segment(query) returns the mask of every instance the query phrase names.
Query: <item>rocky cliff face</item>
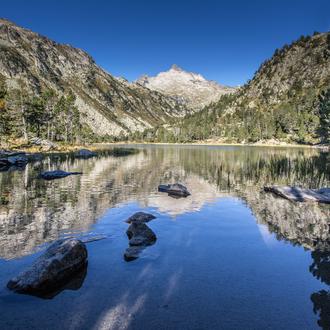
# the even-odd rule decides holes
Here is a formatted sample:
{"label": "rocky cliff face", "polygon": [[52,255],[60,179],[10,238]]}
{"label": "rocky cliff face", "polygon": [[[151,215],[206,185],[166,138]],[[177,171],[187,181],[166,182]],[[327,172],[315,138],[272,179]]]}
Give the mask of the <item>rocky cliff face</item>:
{"label": "rocky cliff face", "polygon": [[209,81],[199,74],[187,72],[175,65],[173,65],[168,71],[159,73],[156,77],[149,77],[145,75],[139,78],[136,82],[137,84],[162,93],[175,98],[179,102],[186,105],[191,109],[196,111],[201,109],[212,102],[218,101],[221,95],[231,93],[235,91],[235,88],[221,85],[214,81]]}
{"label": "rocky cliff face", "polygon": [[75,48],[69,45],[59,44],[45,37],[16,25],[4,19],[0,19],[0,73],[5,76],[8,88],[25,88],[32,94],[39,94],[43,89],[50,88],[61,94],[71,89],[77,97],[76,104],[83,115],[85,123],[96,133],[100,135],[106,134],[116,136],[136,131],[141,131],[152,126],[168,122],[171,118],[184,116],[187,112],[186,108],[173,98],[166,97],[160,93],[135,84],[129,84],[122,79],[117,79],[99,67],[87,53],[80,49]]}

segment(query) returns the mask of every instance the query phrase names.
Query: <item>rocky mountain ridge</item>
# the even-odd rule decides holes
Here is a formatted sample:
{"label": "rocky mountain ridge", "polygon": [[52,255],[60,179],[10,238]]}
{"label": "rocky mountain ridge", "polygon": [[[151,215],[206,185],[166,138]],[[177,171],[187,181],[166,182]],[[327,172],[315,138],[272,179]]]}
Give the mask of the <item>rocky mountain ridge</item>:
{"label": "rocky mountain ridge", "polygon": [[235,92],[235,88],[218,84],[216,81],[211,81],[207,80],[201,75],[196,73],[184,71],[183,69],[174,64],[168,71],[161,72],[153,78],[146,75],[141,76],[135,83],[137,84],[162,93],[175,98],[180,102],[195,111],[201,110],[203,107],[219,100],[220,96]]}
{"label": "rocky mountain ridge", "polygon": [[69,45],[59,44],[47,38],[29,30],[21,27],[5,19],[0,19],[0,73],[4,75],[8,89],[26,89],[28,93],[38,95],[42,90],[52,89],[61,94],[71,90],[76,96],[76,105],[83,116],[84,123],[88,125],[95,134],[101,135],[118,136],[152,127],[167,122],[173,118],[182,117],[189,112],[185,107],[174,99],[135,84],[129,84],[115,78],[96,64],[92,57],[82,50]]}

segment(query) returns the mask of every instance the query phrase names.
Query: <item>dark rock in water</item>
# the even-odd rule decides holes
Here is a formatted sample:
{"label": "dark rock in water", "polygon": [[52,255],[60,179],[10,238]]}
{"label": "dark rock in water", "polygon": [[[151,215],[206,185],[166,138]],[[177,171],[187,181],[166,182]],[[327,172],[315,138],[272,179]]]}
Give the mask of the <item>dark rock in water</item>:
{"label": "dark rock in water", "polygon": [[139,246],[143,245],[145,246],[154,244],[157,238],[156,237],[155,233],[144,223],[132,223],[127,230],[127,235],[129,239],[129,245],[134,246]]}
{"label": "dark rock in water", "polygon": [[75,156],[78,158],[89,158],[97,156],[97,153],[94,152],[87,149],[82,149],[80,150],[76,152],[75,151]]}
{"label": "dark rock in water", "polygon": [[145,248],[144,246],[131,246],[127,248],[124,254],[124,257],[125,261],[132,261],[138,258],[141,253]]}
{"label": "dark rock in water", "polygon": [[190,193],[185,186],[179,183],[174,183],[176,184],[163,185],[159,185],[158,187],[158,191],[162,192],[166,192],[169,194],[167,195],[173,196],[186,197],[192,194],[190,194]]}
{"label": "dark rock in water", "polygon": [[58,285],[54,288],[55,289],[32,292],[27,293],[30,295],[36,296],[43,299],[52,299],[63,291],[65,290],[69,290],[74,291],[79,290],[83,284],[87,274],[88,263],[86,262],[81,268],[70,277],[68,279],[58,282]]}
{"label": "dark rock in water", "polygon": [[137,212],[130,217],[125,221],[130,224],[131,223],[145,223],[150,221],[156,218],[154,215],[142,212]]}
{"label": "dark rock in water", "polygon": [[50,246],[43,255],[40,256],[30,267],[8,282],[7,287],[15,292],[33,294],[45,294],[54,290],[60,285],[62,285],[68,281],[80,270],[86,265],[87,259],[87,250],[85,244],[78,240],[73,238],[68,239],[62,239],[57,241]]}
{"label": "dark rock in water", "polygon": [[20,154],[18,154],[0,158],[0,167],[7,167],[14,166],[23,167],[28,163],[28,159],[24,153]]}
{"label": "dark rock in water", "polygon": [[291,201],[302,202],[313,202],[326,203],[330,204],[330,188],[323,188],[318,190],[312,189],[307,189],[298,187],[284,186],[265,186],[264,191],[273,193],[279,196]]}
{"label": "dark rock in water", "polygon": [[128,219],[136,219],[134,220],[130,220],[130,225],[126,232],[129,239],[129,246],[126,250],[124,254],[124,259],[127,261],[131,261],[137,259],[142,251],[148,246],[152,245],[156,242],[157,238],[155,234],[143,221],[149,221],[156,217],[142,212],[138,212]]}
{"label": "dark rock in water", "polygon": [[83,173],[81,172],[67,172],[60,170],[55,170],[57,171],[52,171],[44,172],[40,174],[40,177],[46,180],[51,180],[58,179],[66,177],[70,175],[79,175]]}

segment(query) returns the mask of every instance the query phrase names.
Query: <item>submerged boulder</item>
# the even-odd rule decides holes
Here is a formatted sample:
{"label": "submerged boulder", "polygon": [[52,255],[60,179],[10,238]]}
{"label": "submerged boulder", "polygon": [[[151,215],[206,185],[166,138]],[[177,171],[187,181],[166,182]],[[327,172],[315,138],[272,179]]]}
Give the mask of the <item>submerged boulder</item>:
{"label": "submerged boulder", "polygon": [[85,244],[74,238],[68,239],[61,239],[52,244],[30,267],[8,282],[7,287],[15,292],[24,293],[36,294],[53,290],[72,278],[73,275],[86,266],[87,260],[87,250]]}
{"label": "submerged boulder", "polygon": [[97,153],[89,150],[87,149],[81,149],[76,152],[75,151],[75,156],[78,158],[91,158],[97,156]]}
{"label": "submerged boulder", "polygon": [[124,254],[124,257],[125,261],[132,261],[138,258],[141,253],[145,248],[144,246],[131,246],[127,248]]}
{"label": "submerged boulder", "polygon": [[179,183],[174,183],[176,184],[160,185],[158,187],[158,191],[167,193],[171,196],[186,197],[190,195],[191,195],[187,188],[183,185]]}
{"label": "submerged boulder", "polygon": [[137,212],[130,217],[125,221],[130,224],[133,223],[145,223],[150,221],[156,218],[154,215],[142,212]]}
{"label": "submerged boulder", "polygon": [[144,223],[150,221],[155,218],[153,215],[142,212],[137,212],[129,218],[126,222],[130,223],[130,225],[126,232],[129,240],[129,246],[126,250],[124,254],[124,259],[127,261],[131,261],[137,259],[142,251],[148,246],[152,245],[156,242],[157,238],[155,233]]}
{"label": "submerged boulder", "polygon": [[58,179],[66,177],[70,175],[79,175],[83,173],[81,172],[68,172],[60,170],[56,170],[54,171],[50,171],[44,172],[40,174],[40,177],[46,180],[51,180]]}
{"label": "submerged boulder", "polygon": [[330,188],[312,189],[307,189],[298,187],[286,186],[265,186],[264,191],[273,193],[279,196],[291,201],[302,202],[313,202],[326,203],[330,204]]}
{"label": "submerged boulder", "polygon": [[145,246],[154,244],[157,238],[156,237],[155,233],[144,223],[132,223],[127,230],[127,235],[129,239],[129,245],[132,246]]}

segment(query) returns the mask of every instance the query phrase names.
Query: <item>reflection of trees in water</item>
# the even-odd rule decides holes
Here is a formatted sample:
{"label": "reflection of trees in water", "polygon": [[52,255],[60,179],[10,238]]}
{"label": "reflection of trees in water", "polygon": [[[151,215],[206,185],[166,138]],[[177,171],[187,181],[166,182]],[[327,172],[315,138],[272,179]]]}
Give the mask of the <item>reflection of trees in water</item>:
{"label": "reflection of trees in water", "polygon": [[[311,255],[313,259],[313,263],[310,267],[310,271],[317,279],[326,284],[330,286],[330,244],[329,244],[321,249],[312,251]],[[314,305],[314,313],[318,313],[319,315],[318,325],[324,329],[330,329],[330,291],[322,290],[311,295],[311,299]]]}
{"label": "reflection of trees in water", "polygon": [[[258,195],[258,187],[266,183],[302,183],[306,186],[322,186],[329,181],[329,162],[325,161],[329,156],[316,150],[248,148],[168,147],[150,147],[142,150],[139,154],[120,158],[103,156],[86,160],[76,159],[67,155],[56,156],[34,164],[29,164],[23,172],[0,173],[0,234],[2,238],[0,245],[0,256],[10,258],[30,253],[35,246],[56,238],[64,231],[87,230],[109,208],[119,203],[133,200],[148,201],[151,195],[156,191],[158,184],[177,181],[187,181],[192,178],[198,191],[198,178],[203,178],[203,192],[207,188],[205,184],[209,181],[213,196],[214,184],[222,191],[237,191],[241,197],[248,187],[251,187],[251,195]],[[60,169],[67,170],[83,171],[83,176],[48,182],[35,179],[41,170]],[[203,198],[204,193],[197,198]],[[288,213],[292,212],[289,208]]]}
{"label": "reflection of trees in water", "polygon": [[330,292],[325,290],[321,290],[321,291],[314,293],[311,295],[311,299],[314,305],[314,313],[318,313],[319,315],[318,325],[324,329],[328,330],[329,328],[330,330]]}
{"label": "reflection of trees in water", "polygon": [[256,184],[260,186],[270,183],[282,184],[301,185],[311,188],[316,188],[329,184],[330,178],[330,158],[329,153],[320,153],[314,150],[287,150],[256,148],[244,148],[234,149],[230,148],[222,152],[216,150],[192,149],[189,154],[182,153],[180,161],[184,166],[185,170],[194,172],[211,181],[216,182],[220,190],[230,191],[235,190]]}

